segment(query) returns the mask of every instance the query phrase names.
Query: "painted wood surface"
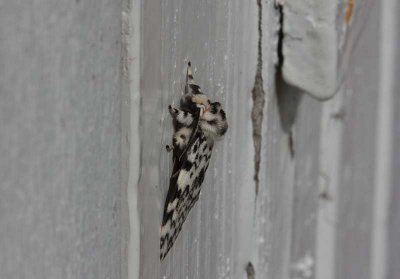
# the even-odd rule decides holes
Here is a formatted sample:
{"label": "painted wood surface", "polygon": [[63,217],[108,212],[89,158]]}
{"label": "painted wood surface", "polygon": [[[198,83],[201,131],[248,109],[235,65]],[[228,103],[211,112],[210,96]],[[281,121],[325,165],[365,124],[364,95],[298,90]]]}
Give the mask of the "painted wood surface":
{"label": "painted wood surface", "polygon": [[[246,278],[246,267],[250,261],[255,269],[255,278],[377,278],[374,272],[382,258],[372,252],[376,237],[376,210],[387,212],[385,204],[376,205],[376,187],[383,187],[384,194],[397,190],[376,181],[377,163],[377,139],[380,91],[382,77],[375,66],[382,64],[380,35],[381,4],[369,1],[354,7],[352,21],[342,21],[349,28],[339,33],[344,43],[341,53],[338,94],[329,101],[319,102],[277,77],[276,70],[279,22],[279,14],[273,4],[265,1],[161,1],[153,0],[142,3],[143,34],[142,49],[142,120],[141,133],[144,137],[142,147],[142,172],[139,187],[141,218],[140,278]],[[172,127],[166,106],[179,100],[184,80],[185,63],[189,58],[196,69],[195,79],[209,95],[221,101],[227,110],[230,127],[225,139],[217,144],[212,163],[206,176],[200,200],[190,214],[174,247],[162,264],[158,261],[158,230],[171,168],[170,157],[163,148],[170,141]],[[260,178],[258,193],[254,179],[254,150],[251,112],[253,107],[252,96],[260,55],[265,105],[263,109]],[[398,227],[386,228],[392,239]],[[256,48],[261,40],[261,52]],[[391,206],[397,212],[394,199]],[[393,128],[392,137],[399,131]]]}

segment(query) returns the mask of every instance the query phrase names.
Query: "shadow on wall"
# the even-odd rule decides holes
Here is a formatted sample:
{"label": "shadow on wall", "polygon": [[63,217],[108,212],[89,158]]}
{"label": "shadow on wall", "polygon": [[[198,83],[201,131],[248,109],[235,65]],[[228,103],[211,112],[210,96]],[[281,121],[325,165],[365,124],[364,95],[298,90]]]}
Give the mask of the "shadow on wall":
{"label": "shadow on wall", "polygon": [[284,133],[288,135],[288,148],[292,159],[295,155],[295,152],[292,128],[295,122],[299,105],[303,95],[304,94],[302,90],[294,86],[287,83],[283,78],[280,69],[278,69],[275,80],[276,88],[277,104],[279,112],[281,128]]}
{"label": "shadow on wall", "polygon": [[279,72],[276,76],[276,89],[277,101],[279,112],[281,127],[285,133],[290,134],[293,124],[294,126],[299,105],[303,95],[304,94],[301,89],[298,88],[289,84],[285,81]]}
{"label": "shadow on wall", "polygon": [[284,19],[283,6],[280,4],[278,4],[274,7],[279,15],[279,21],[278,40],[277,50],[278,62],[276,66],[275,80],[277,100],[277,103],[279,111],[281,127],[284,133],[288,134],[289,140],[289,145],[290,151],[292,158],[294,155],[292,130],[296,117],[299,104],[303,95],[303,91],[296,87],[287,83],[283,78],[282,73],[282,69],[284,62],[283,48],[284,32]]}

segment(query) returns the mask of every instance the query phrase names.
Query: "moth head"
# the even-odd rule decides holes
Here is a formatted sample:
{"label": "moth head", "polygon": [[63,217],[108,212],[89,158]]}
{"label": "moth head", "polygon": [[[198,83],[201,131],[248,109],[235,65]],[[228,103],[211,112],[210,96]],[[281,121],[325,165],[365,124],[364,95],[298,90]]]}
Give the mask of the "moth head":
{"label": "moth head", "polygon": [[208,107],[206,108],[201,116],[201,120],[200,125],[203,131],[207,137],[214,139],[218,139],[222,137],[225,133],[228,127],[224,110],[219,102],[212,102],[208,100]]}
{"label": "moth head", "polygon": [[210,107],[211,103],[208,97],[204,94],[197,94],[192,96],[192,102],[196,104],[196,107],[200,108],[201,110],[200,114],[203,115],[205,112],[210,110],[211,109]]}
{"label": "moth head", "polygon": [[[224,121],[225,119],[225,113],[222,109],[222,107],[220,103],[218,102],[211,102],[209,99],[208,101],[208,105],[205,110],[203,118],[207,120],[212,120],[216,118],[223,118]],[[221,117],[221,113],[223,114]]]}

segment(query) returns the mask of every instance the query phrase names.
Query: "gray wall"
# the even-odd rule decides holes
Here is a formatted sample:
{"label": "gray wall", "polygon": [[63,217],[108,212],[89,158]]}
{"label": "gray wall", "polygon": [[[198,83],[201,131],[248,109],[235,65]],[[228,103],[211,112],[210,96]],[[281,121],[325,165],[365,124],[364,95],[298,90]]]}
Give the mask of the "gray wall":
{"label": "gray wall", "polygon": [[[141,223],[140,278],[246,278],[246,265],[251,261],[255,269],[255,278],[396,278],[395,266],[384,260],[398,251],[390,243],[396,243],[399,228],[396,224],[398,207],[392,197],[390,217],[393,223],[388,226],[387,220],[389,196],[396,193],[396,185],[380,178],[386,169],[383,161],[393,159],[392,154],[380,155],[381,149],[398,129],[381,136],[381,119],[387,107],[382,101],[388,93],[394,95],[394,86],[387,92],[382,85],[389,66],[381,57],[387,42],[382,40],[382,36],[393,36],[393,30],[382,27],[382,6],[395,2],[356,1],[350,22],[343,19],[348,3],[339,1],[337,45],[339,54],[338,75],[338,91],[333,99],[321,103],[275,75],[276,69],[279,13],[275,10],[273,1],[262,1],[262,7],[255,1],[166,1],[152,0],[142,2],[142,82],[141,86],[142,106],[142,170],[139,185],[139,203]],[[163,147],[171,140],[172,127],[167,106],[178,102],[183,86],[187,59],[191,60],[196,69],[195,78],[209,96],[222,102],[227,111],[230,128],[224,140],[216,145],[212,163],[207,173],[200,200],[190,214],[171,252],[161,265],[158,259],[158,232],[171,169],[171,159]],[[258,193],[253,178],[255,171],[255,152],[251,114],[253,107],[252,91],[265,98],[261,134],[259,186]],[[263,79],[262,90],[256,84],[260,73]],[[300,39],[286,36],[283,43]],[[389,115],[395,126],[396,113]],[[394,139],[393,150],[399,149]],[[256,48],[261,39],[261,49]],[[389,170],[389,175],[398,175]]]}
{"label": "gray wall", "polygon": [[121,217],[121,78],[120,71],[121,49],[121,2],[112,0],[66,1],[0,1],[0,157],[0,278],[83,278],[121,278],[122,270],[127,269],[121,253],[123,228]]}
{"label": "gray wall", "polygon": [[[279,15],[272,1],[121,0],[27,1],[0,1],[0,278],[233,278],[246,278],[246,267],[250,261],[255,269],[255,278],[372,278],[398,278],[399,207],[397,203],[399,178],[398,139],[399,95],[397,89],[399,33],[393,27],[398,25],[396,0],[355,2],[352,21],[345,23],[341,19],[348,3],[340,0],[338,33],[340,45],[338,67],[339,86],[336,96],[323,104],[277,76]],[[173,248],[162,264],[159,260],[159,228],[172,165],[170,156],[163,147],[171,141],[172,125],[166,106],[178,102],[183,85],[187,59],[193,61],[195,78],[205,92],[225,106],[230,127],[225,139],[216,144],[210,167],[206,175],[200,200],[190,214]],[[259,158],[259,185],[253,180]],[[288,36],[283,39],[283,45],[298,38]]]}

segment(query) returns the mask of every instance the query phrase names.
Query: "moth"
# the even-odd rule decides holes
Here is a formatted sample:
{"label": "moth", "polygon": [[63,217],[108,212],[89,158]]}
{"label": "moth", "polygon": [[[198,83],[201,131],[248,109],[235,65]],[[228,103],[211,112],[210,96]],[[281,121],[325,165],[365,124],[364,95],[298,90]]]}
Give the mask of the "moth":
{"label": "moth", "polygon": [[199,198],[200,191],[206,171],[209,165],[214,142],[223,138],[228,128],[228,124],[226,119],[226,115],[219,102],[212,102],[208,96],[202,92],[200,87],[194,81],[190,62],[188,62],[184,94],[181,98],[179,107],[167,106],[173,121],[174,133],[172,139],[172,144],[165,147],[168,152],[172,151],[173,169],[169,183],[169,187],[164,207],[160,236],[160,259],[163,260],[173,245],[180,232],[189,212]]}

